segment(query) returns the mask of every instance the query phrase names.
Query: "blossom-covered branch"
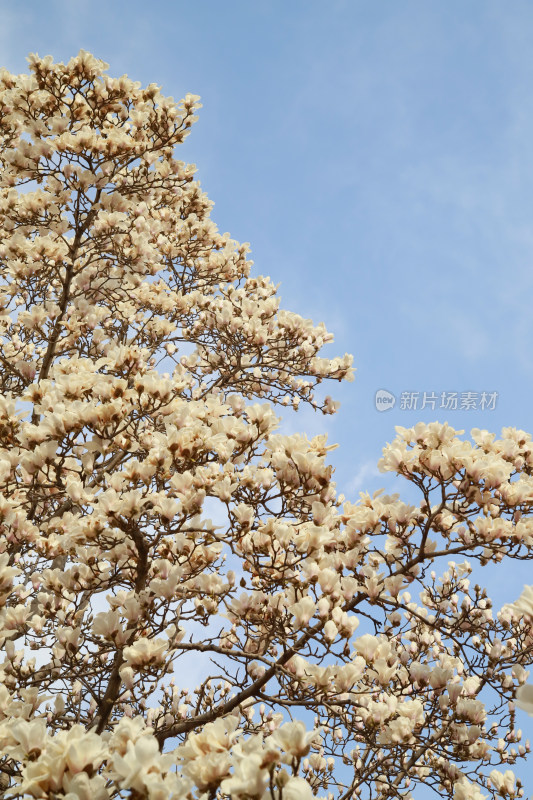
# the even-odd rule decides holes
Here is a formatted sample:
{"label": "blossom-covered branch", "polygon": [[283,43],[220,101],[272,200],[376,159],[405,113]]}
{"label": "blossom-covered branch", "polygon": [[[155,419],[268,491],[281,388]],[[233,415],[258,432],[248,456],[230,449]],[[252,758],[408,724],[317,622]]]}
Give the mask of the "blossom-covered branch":
{"label": "blossom-covered branch", "polygon": [[385,448],[381,468],[406,478],[420,495],[413,506],[379,492],[350,503],[336,493],[326,436],[279,435],[276,407],[308,405],[329,414],[337,405],[316,388],[322,381],[352,379],[351,357],[324,359],[319,352],[332,338],[325,328],[282,309],[271,279],[252,275],[246,247],[218,232],[191,166],[176,160],[175,151],[195,121],[199,98],[189,95],[177,105],[156,87],[108,77],[104,63],[83,51],[65,65],[31,55],[29,75],[0,74],[0,638],[0,771],[6,796],[45,798],[221,798],[283,800],[314,797],[407,798],[418,782],[457,800],[522,796],[521,784],[508,767],[523,760],[529,749],[517,727],[514,698],[527,705],[533,611],[529,596],[495,614],[485,589],[471,582],[472,566],[533,556],[533,445],[526,433],[505,428],[501,439],[473,430],[473,442],[438,422],[403,431]]}

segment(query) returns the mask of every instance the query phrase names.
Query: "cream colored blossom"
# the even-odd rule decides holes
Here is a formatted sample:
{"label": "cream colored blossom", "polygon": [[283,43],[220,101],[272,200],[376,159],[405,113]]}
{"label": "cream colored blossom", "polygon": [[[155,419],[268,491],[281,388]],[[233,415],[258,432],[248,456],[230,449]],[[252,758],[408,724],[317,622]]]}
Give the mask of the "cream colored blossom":
{"label": "cream colored blossom", "polygon": [[166,641],[161,639],[154,639],[141,638],[132,645],[124,648],[124,656],[127,663],[133,667],[143,668],[155,664],[159,663],[163,660],[167,645]]}
{"label": "cream colored blossom", "polygon": [[307,731],[303,722],[297,721],[295,722],[287,723],[274,732],[272,739],[282,752],[294,757],[299,758],[308,754],[311,745],[317,738],[319,731],[315,730]]}
{"label": "cream colored blossom", "polygon": [[268,784],[270,780],[270,774],[268,770],[263,767],[263,754],[253,752],[240,759],[235,765],[232,775],[221,782],[221,788],[223,792],[236,800],[240,800],[246,798],[262,798],[267,789]]}
{"label": "cream colored blossom", "polygon": [[490,773],[490,780],[495,789],[504,796],[514,797],[516,793],[515,782],[515,775],[511,770],[507,770],[503,773],[498,770],[492,770]]}
{"label": "cream colored blossom", "polygon": [[472,783],[465,778],[462,778],[454,784],[454,800],[486,800],[487,795],[482,793],[481,789],[477,785]]}
{"label": "cream colored blossom", "polygon": [[124,754],[114,753],[112,761],[112,769],[121,788],[129,789],[142,793],[149,784],[151,774],[164,774],[169,770],[173,760],[171,755],[161,755],[157,742],[153,736],[142,736],[135,741],[129,740]]}
{"label": "cream colored blossom", "polygon": [[515,609],[520,614],[533,618],[533,586],[524,586],[522,593],[518,599],[512,604],[511,608]]}
{"label": "cream colored blossom", "polygon": [[533,685],[529,684],[526,684],[519,687],[516,692],[515,703],[519,708],[527,712],[531,716],[533,716]]}
{"label": "cream colored blossom", "polygon": [[284,800],[314,800],[315,796],[309,784],[303,778],[291,777],[283,787],[283,796]]}
{"label": "cream colored blossom", "polygon": [[316,610],[316,604],[310,596],[305,596],[288,608],[295,617],[295,623],[298,628],[300,628],[308,624]]}

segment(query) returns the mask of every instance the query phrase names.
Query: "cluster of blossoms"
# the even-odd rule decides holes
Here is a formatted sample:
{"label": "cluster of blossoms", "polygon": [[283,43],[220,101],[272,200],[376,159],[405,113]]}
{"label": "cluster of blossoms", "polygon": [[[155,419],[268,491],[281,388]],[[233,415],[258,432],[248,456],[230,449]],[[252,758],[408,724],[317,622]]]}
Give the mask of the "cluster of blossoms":
{"label": "cluster of blossoms", "polygon": [[[62,797],[104,800],[110,796],[109,786],[113,786],[116,794],[127,791],[134,797],[191,798],[197,788],[203,797],[209,797],[209,787],[220,784],[223,792],[236,800],[245,800],[249,797],[269,798],[276,794],[288,800],[311,800],[314,796],[308,782],[292,774],[292,764],[310,751],[310,742],[317,733],[307,733],[302,722],[285,723],[266,739],[258,733],[245,740],[238,740],[237,716],[229,717],[206,724],[201,733],[190,735],[186,743],[162,755],[152,729],[138,716],[133,719],[125,716],[115,725],[112,733],[106,731],[99,735],[77,723],[50,736],[44,716],[28,720],[23,716],[0,721],[0,744],[2,755],[23,765],[15,794],[33,797]],[[183,766],[179,775],[176,765]]]}
{"label": "cluster of blossoms", "polygon": [[505,428],[502,439],[474,430],[472,444],[448,426],[435,423],[404,430],[385,449],[381,467],[406,478],[421,495],[417,506],[379,492],[351,503],[336,494],[326,437],[280,436],[275,406],[306,404],[330,414],[337,406],[315,390],[324,379],[351,379],[351,357],[324,359],[318,353],[332,338],[324,327],[282,310],[270,279],[251,276],[246,247],[219,233],[209,216],[211,205],[194,179],[194,170],[173,157],[195,119],[198,98],[189,95],[178,105],[157,88],[107,76],[104,64],[83,51],[65,65],[32,55],[30,76],[0,73],[0,662],[0,775],[5,797],[103,800],[112,798],[278,800],[315,797],[408,798],[420,782],[455,800],[521,797],[524,790],[510,768],[526,756],[513,702],[529,703],[528,668],[533,662],[532,593],[494,615],[486,591],[470,580],[472,565],[533,556],[533,442],[524,432]]}

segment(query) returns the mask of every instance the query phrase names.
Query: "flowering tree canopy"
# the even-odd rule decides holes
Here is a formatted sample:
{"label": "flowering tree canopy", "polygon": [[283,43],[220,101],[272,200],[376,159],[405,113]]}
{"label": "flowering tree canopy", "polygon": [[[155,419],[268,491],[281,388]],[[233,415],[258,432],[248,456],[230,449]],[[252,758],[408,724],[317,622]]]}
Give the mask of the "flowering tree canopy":
{"label": "flowering tree canopy", "polygon": [[505,428],[501,439],[475,429],[472,442],[438,422],[401,430],[385,451],[380,467],[407,479],[419,495],[416,506],[378,492],[352,503],[335,493],[326,437],[280,436],[275,406],[306,404],[332,414],[337,404],[314,391],[323,380],[352,378],[351,357],[323,359],[320,348],[333,338],[323,327],[282,309],[270,278],[251,276],[246,247],[221,234],[210,219],[211,204],[194,179],[194,169],[174,157],[194,121],[199,98],[188,95],[180,104],[125,77],[109,78],[105,64],[83,51],[65,65],[31,55],[29,76],[0,72],[0,772],[5,797],[76,798],[291,800],[319,797],[408,798],[419,782],[457,800],[522,796],[521,784],[509,767],[526,757],[513,701],[519,686],[524,707],[533,706],[526,681],[532,658],[533,590],[496,615],[484,588],[470,583],[471,564],[533,558],[533,442],[524,432]]}

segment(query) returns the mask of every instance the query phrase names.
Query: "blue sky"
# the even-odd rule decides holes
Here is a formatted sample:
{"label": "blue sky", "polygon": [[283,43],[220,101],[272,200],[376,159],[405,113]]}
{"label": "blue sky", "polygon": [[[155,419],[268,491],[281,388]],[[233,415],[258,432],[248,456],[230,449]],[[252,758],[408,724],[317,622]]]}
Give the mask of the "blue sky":
{"label": "blue sky", "polygon": [[[349,496],[387,483],[374,469],[384,443],[394,437],[394,426],[438,419],[458,428],[480,427],[498,431],[506,424],[532,431],[533,346],[533,144],[533,5],[529,2],[402,0],[280,0],[114,1],[49,0],[20,3],[0,1],[0,62],[14,72],[26,71],[25,57],[30,50],[65,61],[82,47],[109,62],[111,75],[125,74],[144,83],[157,82],[178,100],[186,91],[201,95],[204,107],[180,157],[196,163],[201,184],[215,203],[213,219],[236,239],[250,242],[257,270],[280,283],[284,306],[326,324],[336,337],[331,353],[353,352],[357,370],[355,383],[331,389],[343,405],[335,420],[303,412],[285,425],[314,434],[326,430],[341,446],[333,454],[339,488]],[[498,392],[496,410],[401,410],[400,397],[402,392]],[[501,600],[512,600],[533,577],[529,565],[491,571],[492,592]],[[399,399],[393,409],[383,414],[375,410],[374,396],[377,389],[388,389]]]}

